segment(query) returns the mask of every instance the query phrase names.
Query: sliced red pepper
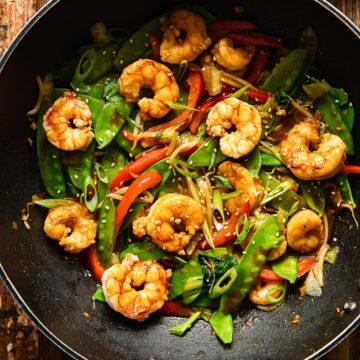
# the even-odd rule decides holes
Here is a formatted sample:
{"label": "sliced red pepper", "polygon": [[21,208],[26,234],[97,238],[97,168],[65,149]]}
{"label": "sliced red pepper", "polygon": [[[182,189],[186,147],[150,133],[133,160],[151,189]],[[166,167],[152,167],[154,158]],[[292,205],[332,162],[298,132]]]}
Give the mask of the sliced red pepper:
{"label": "sliced red pepper", "polygon": [[354,165],[343,165],[343,166],[340,171],[342,173],[343,173],[360,174],[360,166]]}
{"label": "sliced red pepper", "polygon": [[[265,35],[253,32],[244,32],[242,33],[236,33],[226,34],[226,37],[232,39],[235,46],[241,46],[252,45],[259,46],[282,47],[282,43],[280,39],[278,39]],[[215,33],[210,35],[213,41],[217,41],[221,39],[225,35]]]}
{"label": "sliced red pepper", "polygon": [[105,269],[100,262],[97,250],[96,245],[91,245],[89,248],[87,253],[88,257],[88,265],[91,272],[96,278],[97,280],[101,282],[101,280],[102,276],[105,271]]}
{"label": "sliced red pepper", "polygon": [[123,129],[122,131],[121,129],[121,132],[124,138],[129,141],[134,141],[134,137],[133,133],[132,133],[128,131]]}
{"label": "sliced red pepper", "polygon": [[118,236],[120,228],[127,213],[130,207],[135,200],[140,194],[149,189],[154,187],[160,183],[162,179],[162,175],[156,171],[150,171],[142,174],[132,182],[125,194],[123,198],[117,207],[115,223],[115,239]]}
{"label": "sliced red pepper", "polygon": [[[299,260],[298,269],[298,273],[297,277],[298,279],[305,275],[305,274],[309,272],[312,267],[316,262],[315,258],[304,258]],[[282,281],[285,279],[275,273],[272,269],[266,267],[261,270],[259,277],[260,280],[269,281]]]}
{"label": "sliced red pepper", "polygon": [[256,28],[256,25],[251,22],[246,21],[230,20],[213,20],[207,27],[208,31],[211,32],[227,32],[243,30],[251,30]]}
{"label": "sliced red pepper", "polygon": [[159,310],[161,314],[168,316],[185,317],[190,317],[195,311],[190,307],[182,305],[180,302],[175,300],[173,300],[165,302],[164,306]]}
{"label": "sliced red pepper", "polygon": [[249,99],[250,100],[255,101],[262,104],[266,103],[266,102],[272,95],[271,93],[259,90],[252,89],[248,89],[246,93]]}
{"label": "sliced red pepper", "polygon": [[204,103],[199,107],[197,112],[193,115],[190,125],[189,124],[190,131],[193,135],[196,133],[197,129],[204,117],[206,113],[209,108],[214,106],[217,103],[223,100],[228,97],[231,94],[228,92],[229,93],[224,93],[220,95],[211,98]]}
{"label": "sliced red pepper", "polygon": [[160,45],[161,43],[159,38],[156,33],[151,33],[149,37],[150,44],[152,49],[152,59],[155,60],[159,60],[160,58]]}
{"label": "sliced red pepper", "polygon": [[[227,225],[221,230],[215,233],[213,237],[213,240],[215,247],[219,247],[226,243],[235,239],[236,237],[236,226],[241,216],[245,213],[248,217],[250,213],[250,206],[249,202],[247,202],[236,210],[231,216],[229,220]],[[202,241],[197,248],[202,249],[206,249],[210,248],[210,247],[207,241]],[[241,225],[238,230],[241,231]]]}
{"label": "sliced red pepper", "polygon": [[253,61],[252,64],[251,70],[249,74],[246,79],[249,83],[254,84],[257,82],[264,70],[269,60],[269,50],[267,49],[263,49],[258,52]]}
{"label": "sliced red pepper", "polygon": [[163,147],[165,148],[158,149],[144,153],[144,155],[140,157],[135,161],[129,164],[118,173],[113,180],[110,186],[110,190],[111,192],[118,188],[122,187],[125,182],[133,178],[133,175],[138,175],[140,174],[154,164],[161,160],[165,158],[167,153],[168,147]]}

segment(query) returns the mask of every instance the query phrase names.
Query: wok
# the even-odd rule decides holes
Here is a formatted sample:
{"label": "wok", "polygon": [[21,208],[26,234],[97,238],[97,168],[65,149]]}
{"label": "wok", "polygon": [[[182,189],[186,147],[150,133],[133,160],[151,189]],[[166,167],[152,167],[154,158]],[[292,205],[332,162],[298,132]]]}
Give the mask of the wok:
{"label": "wok", "polygon": [[[355,328],[360,319],[357,311],[340,317],[336,310],[351,298],[360,304],[359,279],[359,234],[349,214],[344,211],[336,224],[333,234],[341,250],[335,265],[325,265],[325,285],[322,297],[299,299],[297,289],[293,289],[282,306],[274,312],[265,313],[244,305],[235,321],[236,334],[232,346],[224,348],[211,333],[210,326],[202,321],[197,322],[192,330],[182,338],[169,335],[169,328],[180,320],[155,315],[143,324],[129,321],[114,312],[107,306],[101,304],[92,309],[91,296],[95,288],[95,280],[88,276],[80,257],[66,255],[55,242],[45,237],[42,228],[46,212],[37,207],[31,210],[31,232],[20,225],[18,231],[12,230],[12,220],[19,221],[20,213],[33,194],[43,191],[34,148],[29,149],[27,138],[35,136],[24,113],[33,106],[37,96],[37,90],[34,79],[35,75],[50,71],[76,52],[80,44],[87,43],[89,26],[98,21],[134,30],[147,21],[169,9],[176,1],[147,1],[133,0],[128,2],[85,0],[62,1],[54,0],[42,9],[18,36],[0,63],[0,91],[1,95],[0,118],[0,141],[4,146],[1,152],[2,173],[0,180],[2,199],[0,205],[1,236],[0,247],[0,274],[12,293],[43,333],[73,358],[112,359],[178,359],[182,358],[199,359],[287,359],[316,358],[328,351]],[[197,1],[215,14],[224,17],[233,17],[233,6],[240,3],[245,11],[244,16],[254,21],[262,32],[281,36],[291,44],[305,26],[311,25],[320,38],[317,66],[334,86],[342,87],[349,91],[358,115],[360,111],[360,74],[359,29],[329,4],[320,0],[224,1],[204,1]],[[360,183],[356,178],[351,178],[355,199],[359,203]],[[352,162],[360,164],[360,144],[356,141],[356,155]],[[290,324],[294,314],[300,315],[301,321],[299,325]],[[355,140],[359,135],[359,125],[355,124]],[[90,317],[85,317],[83,312],[88,312]]]}

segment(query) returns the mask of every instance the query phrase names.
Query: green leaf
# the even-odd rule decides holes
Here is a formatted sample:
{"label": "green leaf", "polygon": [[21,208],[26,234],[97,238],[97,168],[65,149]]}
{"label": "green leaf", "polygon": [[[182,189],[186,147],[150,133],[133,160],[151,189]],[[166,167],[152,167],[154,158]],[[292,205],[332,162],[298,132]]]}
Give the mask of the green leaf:
{"label": "green leaf", "polygon": [[216,311],[213,315],[209,321],[212,327],[216,334],[219,338],[224,344],[228,344],[232,343],[233,335],[233,324],[232,317],[230,314],[226,315],[222,312],[220,311]]}
{"label": "green leaf", "polygon": [[133,244],[132,244],[126,248],[126,249],[119,253],[119,258],[121,262],[124,259],[127,254],[131,253],[137,256],[139,256],[138,257],[140,261],[147,260],[151,260],[158,261],[163,257],[165,256],[166,252],[153,243],[149,241],[144,241]]}
{"label": "green leaf", "polygon": [[210,138],[202,144],[200,148],[191,155],[188,160],[188,164],[191,166],[204,166],[209,167],[210,170],[213,167],[218,163],[222,161],[226,158],[218,149],[219,140],[216,138]]}
{"label": "green leaf", "polygon": [[219,175],[216,175],[212,176],[212,178],[219,186],[225,189],[232,190],[234,189],[232,185],[228,179]]}
{"label": "green leaf", "polygon": [[94,301],[105,302],[106,302],[105,295],[104,295],[102,287],[100,287],[102,286],[98,287],[94,294],[93,294],[91,299]]}
{"label": "green leaf", "polygon": [[293,256],[289,256],[281,259],[277,261],[272,264],[272,270],[278,275],[290,281],[290,283],[294,283],[296,281],[298,274],[298,258]]}
{"label": "green leaf", "polygon": [[171,109],[178,110],[185,110],[198,111],[198,110],[184,104],[180,103],[173,102],[171,101],[166,101],[166,103]]}
{"label": "green leaf", "polygon": [[199,311],[195,313],[182,324],[178,325],[175,326],[170,329],[170,333],[178,336],[182,336],[195,322],[199,317],[201,315],[201,311]]}

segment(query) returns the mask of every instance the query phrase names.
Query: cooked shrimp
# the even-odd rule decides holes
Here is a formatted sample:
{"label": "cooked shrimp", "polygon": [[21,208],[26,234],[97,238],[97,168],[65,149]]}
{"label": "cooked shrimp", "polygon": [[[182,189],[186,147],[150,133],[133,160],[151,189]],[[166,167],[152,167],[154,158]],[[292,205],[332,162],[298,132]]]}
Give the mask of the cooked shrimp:
{"label": "cooked shrimp", "polygon": [[77,253],[86,248],[95,242],[96,232],[96,223],[91,214],[84,205],[75,202],[70,204],[50,209],[45,221],[44,228],[45,233],[51,238],[60,241],[59,244],[64,247],[65,250],[72,253]]}
{"label": "cooked shrimp", "polygon": [[206,209],[199,203],[188,196],[176,193],[171,193],[161,197],[152,205],[146,218],[140,218],[133,222],[133,228],[136,236],[141,236],[145,235],[145,225],[146,227],[146,233],[151,237],[153,242],[163,249],[170,252],[175,252],[179,254],[185,254],[184,248],[188,243],[197,230],[200,230],[205,219]]}
{"label": "cooked shrimp", "polygon": [[60,149],[69,151],[76,150],[86,150],[94,135],[91,130],[92,118],[91,112],[87,104],[83,101],[79,99],[72,92],[65,92],[64,96],[55,101],[54,103],[46,113],[43,118],[43,124],[48,140],[55,146]]}
{"label": "cooked shrimp", "polygon": [[339,171],[345,161],[346,153],[346,145],[341,138],[333,134],[327,133],[320,137],[319,130],[319,126],[313,121],[307,121],[296,125],[287,133],[280,145],[280,153],[287,166],[296,177],[306,180],[319,180],[331,178]]}
{"label": "cooked shrimp", "polygon": [[[230,97],[218,103],[210,110],[206,121],[207,127],[207,132],[211,135],[221,137],[220,144],[220,149],[224,155],[237,159],[251,152],[260,140],[262,131],[261,120],[260,114],[256,108],[249,104],[233,97]],[[225,129],[230,129],[234,124],[237,130],[228,134]]]}
{"label": "cooked shrimp", "polygon": [[102,288],[107,302],[111,308],[128,318],[141,322],[148,318],[150,314],[160,309],[168,298],[168,290],[169,284],[168,280],[171,276],[171,270],[166,270],[157,262],[150,260],[140,261],[136,255],[128,253],[121,264],[116,264],[106,270],[102,277]]}
{"label": "cooked shrimp", "polygon": [[317,249],[323,244],[324,240],[324,228],[322,220],[317,213],[313,211],[308,209],[303,209],[305,210],[298,211],[295,215],[291,217],[287,224],[286,231],[286,236],[288,244],[291,248],[302,253],[309,253]]}
{"label": "cooked shrimp", "polygon": [[[141,59],[125,67],[119,79],[119,87],[121,94],[125,96],[127,102],[137,102],[140,109],[140,115],[143,120],[148,120],[152,118],[160,118],[166,115],[171,110],[166,101],[176,102],[179,98],[179,89],[172,71],[164,65],[149,59]],[[154,94],[153,98],[144,97],[140,99],[140,88],[149,88]]]}
{"label": "cooked shrimp", "polygon": [[257,207],[262,199],[264,190],[260,184],[260,181],[254,178],[246,168],[239,164],[229,161],[225,161],[219,165],[218,170],[218,175],[226,177],[230,182],[235,189],[242,192],[237,196],[228,200],[226,200],[224,204],[227,210],[231,213],[235,212],[236,209],[240,207],[248,201],[250,205],[251,210]]}
{"label": "cooked shrimp", "polygon": [[239,48],[234,48],[232,39],[228,38],[223,38],[216,43],[210,52],[214,55],[215,60],[218,64],[231,71],[236,71],[244,69],[249,63],[253,57],[255,50],[255,46],[250,45]]}
{"label": "cooked shrimp", "polygon": [[258,281],[253,288],[249,291],[249,300],[253,303],[264,306],[273,305],[271,304],[279,303],[285,296],[285,287],[283,281],[268,281],[264,283],[263,281]]}
{"label": "cooked shrimp", "polygon": [[[178,10],[171,15],[170,19],[165,22],[163,28],[164,36],[160,48],[160,55],[163,62],[174,64],[179,64],[184,60],[191,62],[207,48],[211,43],[211,39],[207,36],[205,20],[196,13],[186,10]],[[186,34],[186,38],[182,37],[184,31]]]}

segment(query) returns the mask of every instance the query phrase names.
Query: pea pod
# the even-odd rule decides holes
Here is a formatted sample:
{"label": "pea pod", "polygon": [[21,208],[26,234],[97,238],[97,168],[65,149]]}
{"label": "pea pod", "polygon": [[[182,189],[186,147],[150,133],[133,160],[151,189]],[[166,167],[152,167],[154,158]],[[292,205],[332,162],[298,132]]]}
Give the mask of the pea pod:
{"label": "pea pod", "polygon": [[262,166],[279,167],[283,166],[283,163],[278,159],[274,156],[266,153],[260,153],[261,158],[261,162]]}
{"label": "pea pod", "polygon": [[151,260],[158,261],[163,257],[165,256],[166,252],[153,243],[148,241],[142,241],[144,242],[139,242],[131,245],[121,252],[118,255],[121,262],[129,252],[139,257],[140,261],[147,260]]}
{"label": "pea pod", "polygon": [[114,246],[115,242],[115,220],[116,210],[113,202],[111,198],[105,198],[100,209],[98,223],[97,248],[99,256],[101,262],[106,268],[111,266],[111,259]]}
{"label": "pea pod", "polygon": [[294,283],[297,278],[298,274],[298,258],[293,256],[289,256],[281,259],[277,261],[272,264],[272,270],[278,275],[289,281],[291,282],[289,283]]}
{"label": "pea pod", "polygon": [[349,99],[348,95],[344,90],[332,87],[329,91],[329,95],[333,98],[340,108],[346,105],[349,101]]}
{"label": "pea pod", "polygon": [[221,300],[220,309],[223,313],[228,314],[236,310],[251,288],[257,279],[262,268],[266,261],[267,256],[271,249],[275,248],[284,240],[281,236],[281,231],[274,216],[269,216],[259,227],[252,238],[252,240],[245,249],[237,267],[237,276],[235,281],[228,291],[223,295]]}
{"label": "pea pod", "polygon": [[40,199],[38,200],[34,200],[33,203],[37,205],[39,205],[49,209],[61,206],[72,204],[75,201],[71,199]]}
{"label": "pea pod", "polygon": [[87,85],[85,85],[85,81],[91,72],[95,64],[95,60],[97,56],[95,49],[91,48],[83,53],[75,69],[73,77],[71,82],[71,86],[75,91],[85,93],[89,91],[90,87]]}
{"label": "pea pod", "polygon": [[221,311],[215,311],[209,322],[216,334],[219,338],[224,344],[228,344],[232,343],[233,333],[233,323],[231,314],[225,314]]}
{"label": "pea pod", "polygon": [[321,217],[324,213],[326,202],[326,193],[324,185],[319,181],[309,181],[299,180],[300,185],[303,193],[304,198],[308,206],[313,210],[319,214]]}
{"label": "pea pod", "polygon": [[256,146],[252,151],[244,160],[244,165],[254,178],[258,178],[260,170],[262,165],[261,161],[262,159],[261,158],[259,146]]}
{"label": "pea pod", "polygon": [[189,157],[188,162],[189,165],[197,167],[202,166],[206,166],[210,169],[220,162],[226,159],[226,156],[222,154],[222,152],[218,150],[219,141],[218,138],[209,138],[205,143],[201,145],[199,149],[197,150]]}
{"label": "pea pod", "polygon": [[299,78],[303,76],[304,67],[306,63],[308,52],[304,49],[296,49],[287,55],[285,59],[276,66],[270,75],[266,80],[262,87],[263,90],[273,93],[280,91],[290,94],[295,90],[294,86]]}
{"label": "pea pod", "polygon": [[343,109],[342,110],[342,117],[343,121],[349,130],[352,131],[355,119],[355,112],[352,103],[350,103]]}
{"label": "pea pod", "polygon": [[341,195],[345,203],[350,204],[353,208],[357,207],[353,197],[351,188],[347,177],[348,176],[340,174],[336,176],[335,180],[336,182],[340,188]]}
{"label": "pea pod", "polygon": [[343,121],[341,111],[333,98],[327,94],[325,94],[316,101],[316,104],[320,112],[323,121],[326,125],[327,131],[338,136],[343,140],[346,145],[346,152],[349,156],[354,155],[354,146],[352,136],[350,131]]}
{"label": "pea pod", "polygon": [[190,316],[189,320],[188,318],[184,323],[175,326],[170,329],[170,333],[175,335],[182,336],[193,324],[199,317],[201,315],[201,311],[199,311]]}
{"label": "pea pod", "polygon": [[51,105],[50,101],[45,100],[40,110],[38,117],[37,140],[37,153],[41,175],[46,191],[55,198],[62,198],[66,197],[66,183],[59,149],[54,146],[48,141],[43,125],[43,117]]}

